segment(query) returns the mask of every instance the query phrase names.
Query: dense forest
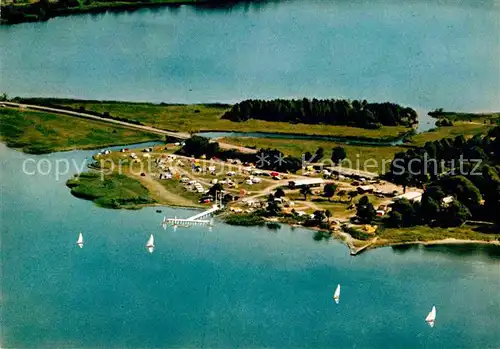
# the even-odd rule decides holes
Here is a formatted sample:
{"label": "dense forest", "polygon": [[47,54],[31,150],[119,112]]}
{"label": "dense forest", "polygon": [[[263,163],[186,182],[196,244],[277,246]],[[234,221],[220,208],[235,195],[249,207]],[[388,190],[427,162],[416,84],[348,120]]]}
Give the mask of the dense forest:
{"label": "dense forest", "polygon": [[425,191],[420,202],[411,203],[406,200],[401,200],[394,204],[388,218],[388,224],[397,227],[425,224],[448,227],[460,225],[469,219],[494,222],[500,225],[500,127],[494,127],[488,134],[475,136],[469,139],[459,136],[453,139],[448,138],[432,142],[428,142],[424,146],[396,154],[387,177],[394,182],[406,186],[410,185],[424,187]]}
{"label": "dense forest", "polygon": [[378,128],[382,126],[394,126],[401,125],[410,127],[417,123],[418,116],[415,110],[392,103],[369,103],[365,100],[357,101],[327,99],[323,100],[305,98],[294,100],[277,99],[268,101],[264,100],[245,100],[236,104],[221,117],[236,122],[246,121],[250,119],[255,119],[269,121],[312,124],[339,125],[345,125],[366,128]]}

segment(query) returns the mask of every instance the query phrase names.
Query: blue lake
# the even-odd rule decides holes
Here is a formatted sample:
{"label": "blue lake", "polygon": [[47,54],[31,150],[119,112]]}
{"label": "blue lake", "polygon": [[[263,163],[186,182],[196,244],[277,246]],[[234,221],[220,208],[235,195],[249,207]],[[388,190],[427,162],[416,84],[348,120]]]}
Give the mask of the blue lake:
{"label": "blue lake", "polygon": [[[353,258],[339,241],[314,241],[312,231],[284,226],[278,229],[231,227],[219,222],[211,233],[203,228],[160,230],[161,215],[153,208],[131,211],[103,209],[71,196],[64,182],[76,169],[56,180],[54,173],[29,175],[22,172],[25,159],[44,160],[42,170],[62,159],[74,160],[78,167],[94,153],[88,150],[33,156],[11,150],[0,144],[1,348],[98,348],[234,347],[381,348],[491,348],[500,347],[500,250],[493,247],[469,246],[379,249]],[[124,13],[62,17],[43,22],[0,27],[0,90],[15,96],[46,96],[162,102],[234,102],[246,98],[309,97],[362,98],[375,101],[389,100],[415,108],[421,113],[439,107],[451,110],[474,111],[500,110],[499,9],[495,0],[426,0],[326,1],[321,0],[269,2],[226,9],[202,9],[186,6]],[[436,326],[432,329],[423,321],[433,304],[439,309]],[[155,233],[156,249],[150,256],[144,246],[150,233]],[[188,216],[191,210],[161,208],[167,216]],[[343,287],[339,306],[330,299],[338,282]],[[75,244],[79,231],[84,233],[86,244],[81,250]]]}
{"label": "blue lake", "polygon": [[[1,346],[7,348],[101,348],[240,347],[375,348],[402,347],[451,348],[491,348],[500,346],[498,323],[500,316],[500,249],[493,247],[461,246],[452,247],[382,248],[354,257],[350,256],[347,248],[335,240],[315,242],[312,231],[283,226],[278,230],[234,227],[218,222],[212,232],[200,227],[164,231],[159,224],[164,215],[183,217],[190,215],[192,210],[167,208],[159,215],[154,207],[135,211],[104,209],[71,196],[64,183],[74,170],[56,180],[54,173],[29,175],[22,170],[25,159],[34,159],[44,173],[59,160],[67,159],[79,165],[91,156],[91,151],[78,151],[40,156],[26,155],[0,145],[2,182],[0,206],[2,284],[1,303],[2,313]],[[432,305],[437,305],[438,315],[436,326],[432,329],[423,321]],[[145,244],[151,232],[155,234],[156,249],[152,255],[146,251]],[[338,282],[343,286],[340,304],[333,303],[332,294]],[[81,250],[75,245],[79,231],[84,233],[85,245]],[[29,173],[36,167],[32,161],[24,166]]]}
{"label": "blue lake", "polygon": [[410,1],[394,0],[356,1],[297,0],[267,2],[224,9],[212,9],[183,6],[176,8],[143,9],[136,12],[62,17],[43,22],[0,27],[0,77],[0,89],[12,96],[48,96],[164,102],[233,102],[248,98],[303,97],[365,98],[374,101],[392,101],[415,108],[422,114],[434,108],[442,107],[449,110],[476,111],[500,110],[500,60],[500,27],[498,2],[494,0],[422,0]]}

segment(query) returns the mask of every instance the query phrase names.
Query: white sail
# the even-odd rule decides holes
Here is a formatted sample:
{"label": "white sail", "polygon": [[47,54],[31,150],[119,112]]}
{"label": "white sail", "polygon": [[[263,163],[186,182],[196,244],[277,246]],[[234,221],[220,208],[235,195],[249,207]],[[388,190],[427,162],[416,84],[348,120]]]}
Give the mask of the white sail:
{"label": "white sail", "polygon": [[80,233],[77,241],[77,245],[81,248],[83,247],[83,237],[82,233]]}
{"label": "white sail", "polygon": [[340,285],[339,283],[334,293],[333,297],[334,301],[338,304],[340,299]]}
{"label": "white sail", "polygon": [[154,249],[154,237],[152,233],[146,245],[146,248],[147,246],[149,252],[152,253]]}
{"label": "white sail", "polygon": [[436,317],[436,307],[434,306],[433,305],[432,309],[427,316],[425,320],[427,322],[428,322],[431,327],[433,327]]}

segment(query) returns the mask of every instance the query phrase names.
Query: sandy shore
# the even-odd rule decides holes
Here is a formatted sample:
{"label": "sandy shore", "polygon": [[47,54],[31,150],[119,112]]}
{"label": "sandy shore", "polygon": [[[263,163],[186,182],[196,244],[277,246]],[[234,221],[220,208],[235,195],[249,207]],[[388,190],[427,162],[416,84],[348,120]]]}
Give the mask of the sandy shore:
{"label": "sandy shore", "polygon": [[386,245],[380,245],[380,247],[385,246],[391,246],[404,245],[417,244],[426,246],[431,245],[446,245],[451,244],[449,245],[458,244],[488,244],[500,246],[500,241],[496,240],[469,240],[450,238],[446,238],[444,239],[428,241],[415,241],[411,242],[391,243],[390,242]]}
{"label": "sandy shore", "polygon": [[[451,245],[472,244],[489,245],[500,246],[500,240],[470,240],[450,238],[446,238],[437,240],[424,241],[420,241],[398,242],[378,239],[376,236],[374,239],[367,241],[362,241],[353,239],[350,234],[342,231],[332,233],[332,235],[345,244],[349,248],[351,255],[356,255],[368,250],[385,247],[397,246],[420,245],[424,246],[443,245]],[[357,246],[354,242],[365,242],[365,244]]]}

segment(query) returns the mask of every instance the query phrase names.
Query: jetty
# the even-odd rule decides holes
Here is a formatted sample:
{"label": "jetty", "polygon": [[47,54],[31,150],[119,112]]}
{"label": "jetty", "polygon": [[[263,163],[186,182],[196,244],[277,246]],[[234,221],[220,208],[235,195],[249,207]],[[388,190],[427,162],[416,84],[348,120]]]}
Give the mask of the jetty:
{"label": "jetty", "polygon": [[220,210],[224,207],[222,203],[222,196],[219,201],[221,202],[217,203],[217,198],[218,196],[216,192],[215,204],[211,208],[187,218],[176,218],[178,217],[170,218],[165,217],[161,224],[165,227],[169,225],[173,226],[174,228],[178,226],[185,227],[189,227],[195,225],[203,225],[211,227],[214,226],[213,219],[207,219]]}
{"label": "jetty", "polygon": [[368,243],[360,247],[349,246],[350,248],[350,255],[354,256],[358,255],[369,248],[377,241],[378,237],[376,237],[373,239]]}

